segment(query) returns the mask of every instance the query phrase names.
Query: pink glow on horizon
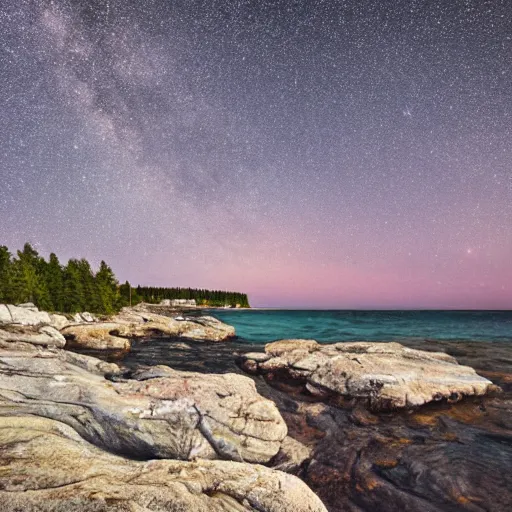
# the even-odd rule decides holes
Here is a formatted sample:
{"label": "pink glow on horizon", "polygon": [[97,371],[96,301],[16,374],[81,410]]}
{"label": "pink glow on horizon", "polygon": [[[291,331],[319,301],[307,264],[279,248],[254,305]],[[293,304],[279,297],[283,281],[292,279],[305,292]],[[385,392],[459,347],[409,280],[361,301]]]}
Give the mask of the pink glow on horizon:
{"label": "pink glow on horizon", "polygon": [[181,266],[175,262],[170,266],[167,255],[152,255],[153,261],[147,268],[153,268],[152,274],[145,284],[201,287],[205,288],[239,290],[248,293],[251,304],[256,307],[324,308],[387,309],[399,308],[456,309],[512,309],[512,269],[506,274],[501,271],[489,272],[487,260],[476,260],[474,255],[466,255],[453,264],[442,266],[440,271],[433,272],[420,261],[410,262],[406,259],[391,265],[382,260],[381,264],[363,268],[356,265],[315,262],[308,259],[300,260],[291,257],[283,260],[277,257],[261,259],[266,255],[253,251],[251,256],[239,261],[213,262],[200,266],[199,271],[184,267],[182,272],[174,271]]}

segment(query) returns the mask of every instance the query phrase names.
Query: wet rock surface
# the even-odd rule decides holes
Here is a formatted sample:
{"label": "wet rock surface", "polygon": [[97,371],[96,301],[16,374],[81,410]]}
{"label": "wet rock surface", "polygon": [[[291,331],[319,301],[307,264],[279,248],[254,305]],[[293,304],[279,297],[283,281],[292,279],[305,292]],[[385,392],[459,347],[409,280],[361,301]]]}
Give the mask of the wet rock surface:
{"label": "wet rock surface", "polygon": [[[503,389],[503,393],[463,398],[457,403],[435,402],[414,409],[389,412],[375,412],[357,403],[334,404],[322,397],[313,395],[301,384],[293,380],[266,379],[262,376],[253,376],[259,393],[275,402],[288,427],[288,435],[308,449],[310,454],[298,464],[290,464],[287,470],[301,477],[318,495],[330,511],[464,511],[509,511],[512,506],[512,345],[498,342],[447,342],[416,340],[404,340],[400,343],[411,348],[434,352],[443,352],[457,359],[460,364],[473,367],[478,373]],[[123,363],[133,368],[137,368],[137,361],[164,362],[174,368],[198,371],[240,372],[235,363],[236,354],[259,351],[261,360],[267,358],[262,346],[239,343],[211,346],[187,341],[185,346],[161,340],[146,344],[137,344]],[[272,461],[278,466],[289,460],[284,452]]]}

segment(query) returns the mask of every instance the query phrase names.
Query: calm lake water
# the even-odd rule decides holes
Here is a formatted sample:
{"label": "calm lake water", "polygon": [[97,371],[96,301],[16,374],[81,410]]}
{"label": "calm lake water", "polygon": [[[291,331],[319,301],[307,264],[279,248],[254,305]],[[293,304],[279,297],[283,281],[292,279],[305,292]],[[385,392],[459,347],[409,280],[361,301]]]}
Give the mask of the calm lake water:
{"label": "calm lake water", "polygon": [[348,341],[398,341],[408,339],[455,340],[476,341],[512,341],[512,311],[363,311],[333,310],[213,310],[209,313],[226,323],[233,325],[240,340],[255,343],[265,343],[276,339],[293,338],[308,338],[323,342]]}

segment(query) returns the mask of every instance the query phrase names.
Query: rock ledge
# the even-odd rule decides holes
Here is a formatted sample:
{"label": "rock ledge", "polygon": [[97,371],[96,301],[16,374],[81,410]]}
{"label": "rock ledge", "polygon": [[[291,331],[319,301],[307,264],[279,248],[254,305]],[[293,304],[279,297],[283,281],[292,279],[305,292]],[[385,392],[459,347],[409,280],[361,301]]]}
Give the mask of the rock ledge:
{"label": "rock ledge", "polygon": [[363,342],[322,345],[313,340],[282,340],[265,345],[265,354],[249,353],[240,357],[240,366],[250,373],[262,374],[273,380],[288,380],[303,384],[306,391],[321,398],[339,398],[345,400],[365,401],[371,410],[385,410],[415,407],[434,401],[442,400],[457,401],[465,396],[483,395],[496,388],[491,381],[480,376],[471,367],[459,365],[455,358],[441,352],[428,352],[407,348],[397,343],[377,343]]}

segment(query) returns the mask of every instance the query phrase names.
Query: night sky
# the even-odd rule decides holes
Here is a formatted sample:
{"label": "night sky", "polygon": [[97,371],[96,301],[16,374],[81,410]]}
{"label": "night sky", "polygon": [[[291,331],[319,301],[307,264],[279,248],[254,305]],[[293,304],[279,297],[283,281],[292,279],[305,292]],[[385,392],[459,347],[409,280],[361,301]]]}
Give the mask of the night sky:
{"label": "night sky", "polygon": [[360,308],[418,307],[451,308],[512,308],[512,4],[511,0],[369,0],[335,1],[127,0],[2,0],[0,6],[0,242],[14,251],[30,240],[45,257],[53,250],[62,259],[85,256],[95,265],[105,258],[120,280],[137,284],[230,289],[247,292],[253,306]]}

